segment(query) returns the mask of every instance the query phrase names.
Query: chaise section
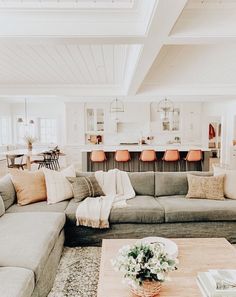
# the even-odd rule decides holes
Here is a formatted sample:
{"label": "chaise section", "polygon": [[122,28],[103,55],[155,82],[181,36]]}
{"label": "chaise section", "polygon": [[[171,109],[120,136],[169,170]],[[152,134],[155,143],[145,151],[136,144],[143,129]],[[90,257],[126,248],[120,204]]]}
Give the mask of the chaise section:
{"label": "chaise section", "polygon": [[0,296],[9,297],[29,297],[32,295],[34,288],[34,275],[33,271],[27,269],[15,267],[0,267]]}
{"label": "chaise section", "polygon": [[8,213],[0,218],[0,266],[7,267],[19,267],[31,270],[34,272],[36,283],[38,281],[49,256],[54,247],[57,240],[64,226],[65,220],[65,215],[57,213],[14,213],[12,214]]}
{"label": "chaise section", "polygon": [[63,201],[58,203],[52,204],[47,204],[46,200],[41,202],[39,202],[22,206],[16,205],[18,204],[14,204],[8,209],[7,209],[6,213],[12,213],[31,212],[55,212],[64,213],[65,210],[69,203],[69,201]]}
{"label": "chaise section", "polygon": [[236,221],[236,200],[227,199],[219,201],[220,200],[196,199],[189,199],[182,195],[172,196],[160,197],[156,198],[156,199],[164,209],[165,213],[165,222],[196,222],[219,221]]}

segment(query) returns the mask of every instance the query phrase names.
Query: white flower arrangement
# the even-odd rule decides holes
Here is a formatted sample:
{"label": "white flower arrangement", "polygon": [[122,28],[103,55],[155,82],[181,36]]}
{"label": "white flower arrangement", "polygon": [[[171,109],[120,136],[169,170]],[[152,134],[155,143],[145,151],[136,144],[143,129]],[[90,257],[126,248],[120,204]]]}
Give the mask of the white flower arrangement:
{"label": "white flower arrangement", "polygon": [[170,256],[166,252],[164,246],[160,243],[151,243],[153,244],[139,242],[131,246],[128,245],[121,248],[116,258],[111,261],[113,266],[116,271],[120,271],[123,275],[124,279],[128,281],[129,284],[141,286],[144,281],[152,281],[163,282],[168,279],[167,272],[173,271],[177,269],[178,260]]}

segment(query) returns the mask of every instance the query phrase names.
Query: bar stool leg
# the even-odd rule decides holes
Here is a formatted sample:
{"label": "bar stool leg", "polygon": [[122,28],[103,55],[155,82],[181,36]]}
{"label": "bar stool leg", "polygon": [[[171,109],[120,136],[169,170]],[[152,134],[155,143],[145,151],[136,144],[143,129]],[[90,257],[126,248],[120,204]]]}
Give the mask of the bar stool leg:
{"label": "bar stool leg", "polygon": [[178,171],[180,172],[181,171],[181,167],[180,160],[178,160]]}

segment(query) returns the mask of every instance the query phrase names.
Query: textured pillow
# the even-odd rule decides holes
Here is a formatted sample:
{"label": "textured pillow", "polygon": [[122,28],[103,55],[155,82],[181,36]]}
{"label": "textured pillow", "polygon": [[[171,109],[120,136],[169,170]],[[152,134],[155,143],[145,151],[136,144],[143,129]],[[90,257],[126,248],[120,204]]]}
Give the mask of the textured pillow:
{"label": "textured pillow", "polygon": [[217,166],[215,166],[213,167],[214,171],[214,176],[222,175],[223,174],[225,175],[224,186],[224,193],[225,197],[232,199],[236,199],[236,170],[225,169]]}
{"label": "textured pillow", "polygon": [[75,201],[78,202],[79,202],[88,197],[94,197],[105,196],[104,191],[103,193],[102,189],[98,183],[94,175],[89,177],[84,177],[68,178],[68,180],[72,183],[72,187]]}
{"label": "textured pillow", "polygon": [[47,197],[46,192],[46,188],[44,174],[41,170],[39,171],[32,172],[19,170],[12,170],[11,173],[11,178],[15,188],[17,196],[17,201],[19,205],[26,205],[28,204],[46,200]]}
{"label": "textured pillow", "polygon": [[1,196],[0,197],[0,218],[5,212],[5,208],[3,200]]}
{"label": "textured pillow", "polygon": [[59,172],[44,168],[43,171],[45,175],[47,194],[47,200],[48,204],[54,204],[59,202],[65,200],[72,198],[73,196],[72,186],[66,177],[75,177],[76,175],[75,169],[73,165]]}
{"label": "textured pillow", "polygon": [[15,203],[16,198],[16,194],[14,186],[12,182],[10,174],[7,174],[7,175],[0,179],[0,194],[3,200],[5,207],[6,210],[12,205]]}
{"label": "textured pillow", "polygon": [[202,177],[189,174],[187,176],[189,189],[186,197],[189,198],[212,199],[213,200],[224,200],[224,175],[209,177]]}

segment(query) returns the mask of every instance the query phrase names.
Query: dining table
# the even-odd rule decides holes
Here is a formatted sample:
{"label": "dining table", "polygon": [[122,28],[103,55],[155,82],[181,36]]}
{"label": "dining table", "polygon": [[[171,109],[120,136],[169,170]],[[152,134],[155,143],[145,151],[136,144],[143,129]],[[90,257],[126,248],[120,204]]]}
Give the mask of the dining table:
{"label": "dining table", "polygon": [[43,148],[33,148],[32,150],[26,149],[16,149],[3,152],[0,153],[0,155],[5,155],[3,156],[12,155],[24,155],[26,159],[26,168],[30,171],[31,169],[32,161],[35,157],[39,156],[38,157],[44,152],[49,150],[48,146]]}

